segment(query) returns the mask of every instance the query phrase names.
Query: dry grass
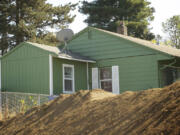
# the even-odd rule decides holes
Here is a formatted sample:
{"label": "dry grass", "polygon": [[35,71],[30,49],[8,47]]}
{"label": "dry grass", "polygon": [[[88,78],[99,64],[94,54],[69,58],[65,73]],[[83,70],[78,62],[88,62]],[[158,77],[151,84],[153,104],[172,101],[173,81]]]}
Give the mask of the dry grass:
{"label": "dry grass", "polygon": [[1,116],[3,116],[1,111],[0,114],[0,121],[4,120],[3,119],[3,117]]}
{"label": "dry grass", "polygon": [[10,119],[16,116],[18,114],[15,112],[9,113],[7,109],[4,113],[4,116],[1,111],[0,116],[0,121],[5,121]]}

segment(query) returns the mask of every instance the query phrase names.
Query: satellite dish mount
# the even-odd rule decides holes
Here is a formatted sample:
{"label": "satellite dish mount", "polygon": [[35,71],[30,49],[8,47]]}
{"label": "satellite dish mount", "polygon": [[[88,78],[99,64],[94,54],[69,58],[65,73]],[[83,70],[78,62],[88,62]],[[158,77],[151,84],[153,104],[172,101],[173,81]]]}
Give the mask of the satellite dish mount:
{"label": "satellite dish mount", "polygon": [[72,30],[70,29],[62,29],[61,31],[57,32],[56,37],[58,41],[63,42],[65,46],[64,47],[62,51],[63,53],[65,51],[66,53],[67,47],[67,42],[72,39],[72,38],[74,34]]}

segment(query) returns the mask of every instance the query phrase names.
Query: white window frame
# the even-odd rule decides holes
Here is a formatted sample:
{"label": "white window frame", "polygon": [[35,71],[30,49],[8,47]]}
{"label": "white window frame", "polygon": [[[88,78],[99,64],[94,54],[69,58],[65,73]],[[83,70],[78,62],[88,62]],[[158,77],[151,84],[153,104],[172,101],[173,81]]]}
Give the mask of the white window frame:
{"label": "white window frame", "polygon": [[[74,65],[67,64],[63,64],[63,93],[70,94],[75,92],[75,88],[74,77]],[[72,79],[68,78],[65,78],[65,76],[64,72],[66,67],[68,67],[72,68]],[[72,80],[72,91],[65,91],[65,80]]]}
{"label": "white window frame", "polygon": [[[99,88],[102,89],[101,84],[101,82],[103,82],[111,81],[112,84],[113,82],[112,76],[111,74],[111,79],[105,79],[101,80],[100,75],[101,70],[100,72],[100,70],[104,68],[110,68],[111,72],[112,75],[112,72],[112,67],[101,67],[103,68],[99,68]],[[113,87],[113,86],[112,85],[112,87]],[[113,93],[113,90],[112,91]]]}

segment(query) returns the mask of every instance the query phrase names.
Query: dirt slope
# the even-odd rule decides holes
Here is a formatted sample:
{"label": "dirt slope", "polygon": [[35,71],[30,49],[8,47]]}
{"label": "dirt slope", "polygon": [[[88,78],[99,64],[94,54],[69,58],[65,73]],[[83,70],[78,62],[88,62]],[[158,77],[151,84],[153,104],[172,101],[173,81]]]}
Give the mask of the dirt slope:
{"label": "dirt slope", "polygon": [[120,95],[114,95],[110,93],[98,90],[90,91],[81,91],[72,95],[62,95],[58,98],[52,102],[47,105],[44,105],[39,108],[34,108],[23,115],[21,114],[7,121],[0,124],[0,135],[88,135],[155,135],[180,135],[180,81],[170,86],[162,89],[154,89],[138,92],[126,92]]}

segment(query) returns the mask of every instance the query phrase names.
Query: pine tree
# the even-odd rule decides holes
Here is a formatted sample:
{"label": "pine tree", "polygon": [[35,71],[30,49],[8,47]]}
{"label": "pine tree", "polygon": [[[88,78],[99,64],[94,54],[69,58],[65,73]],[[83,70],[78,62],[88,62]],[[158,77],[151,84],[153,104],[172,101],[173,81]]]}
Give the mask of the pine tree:
{"label": "pine tree", "polygon": [[80,8],[80,12],[89,16],[88,17],[85,21],[88,25],[116,32],[117,22],[120,21],[125,20],[128,28],[128,35],[144,39],[150,40],[154,38],[154,34],[150,32],[150,29],[148,28],[150,21],[154,20],[153,14],[155,10],[153,9],[155,8],[150,7],[150,3],[145,0],[95,0],[91,2],[84,1],[82,2],[82,6]]}
{"label": "pine tree", "polygon": [[8,47],[15,46],[24,41],[30,40],[33,41],[37,41],[41,40],[42,43],[43,41],[43,37],[44,37],[49,34],[48,27],[56,27],[60,28],[67,27],[69,23],[73,21],[75,16],[70,15],[70,11],[74,10],[76,5],[70,3],[63,6],[62,5],[53,7],[52,5],[47,3],[46,0],[1,0],[0,3],[0,49],[4,51],[4,50],[8,48]]}
{"label": "pine tree", "polygon": [[2,0],[0,4],[0,50],[2,50],[2,54],[3,54],[5,50],[9,40],[8,33],[9,30],[8,25],[10,21],[8,17],[9,16],[8,9],[9,9],[8,6],[8,1],[6,0]]}

